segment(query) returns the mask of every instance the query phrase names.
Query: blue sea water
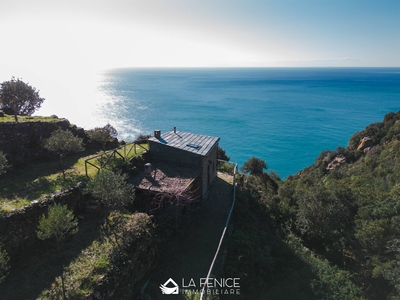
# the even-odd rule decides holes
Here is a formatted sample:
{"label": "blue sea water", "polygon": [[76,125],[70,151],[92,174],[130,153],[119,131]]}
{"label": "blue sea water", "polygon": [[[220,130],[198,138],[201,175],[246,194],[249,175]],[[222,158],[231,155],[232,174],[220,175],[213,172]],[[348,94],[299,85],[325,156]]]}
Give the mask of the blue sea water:
{"label": "blue sea water", "polygon": [[350,137],[371,123],[381,121],[386,113],[400,110],[400,68],[230,68],[214,69],[120,69],[110,70],[102,74],[99,88],[109,99],[102,111],[119,132],[121,137],[132,141],[139,133],[150,134],[156,129],[169,132],[175,125],[178,130],[221,137],[220,143],[232,160],[242,165],[249,157],[256,156],[266,161],[270,170],[274,170],[283,177],[293,174],[313,163],[320,152],[327,149],[333,150],[338,146],[346,146]]}

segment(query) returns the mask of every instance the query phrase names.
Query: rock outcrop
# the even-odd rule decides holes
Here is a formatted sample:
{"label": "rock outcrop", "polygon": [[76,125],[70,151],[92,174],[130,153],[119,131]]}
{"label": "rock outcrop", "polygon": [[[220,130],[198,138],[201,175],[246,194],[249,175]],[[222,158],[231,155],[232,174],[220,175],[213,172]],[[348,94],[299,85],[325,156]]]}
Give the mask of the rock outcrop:
{"label": "rock outcrop", "polygon": [[342,164],[346,162],[346,158],[342,155],[338,155],[329,163],[326,169],[326,170],[331,171],[335,169],[341,165]]}
{"label": "rock outcrop", "polygon": [[357,150],[364,150],[364,149],[372,146],[373,144],[372,139],[369,137],[367,136],[360,139],[359,146],[358,144]]}

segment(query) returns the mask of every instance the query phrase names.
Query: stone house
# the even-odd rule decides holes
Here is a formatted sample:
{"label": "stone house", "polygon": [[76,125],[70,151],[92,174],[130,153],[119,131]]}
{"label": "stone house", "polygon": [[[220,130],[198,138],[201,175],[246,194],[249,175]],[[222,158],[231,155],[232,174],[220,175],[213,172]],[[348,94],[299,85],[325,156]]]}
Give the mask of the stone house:
{"label": "stone house", "polygon": [[217,175],[218,145],[220,138],[210,136],[179,131],[178,132],[175,127],[174,130],[161,134],[161,131],[157,130],[154,132],[154,136],[149,138],[149,145],[150,161],[153,163],[166,163],[173,166],[186,167],[199,171],[201,180],[201,194],[203,199],[212,181]]}

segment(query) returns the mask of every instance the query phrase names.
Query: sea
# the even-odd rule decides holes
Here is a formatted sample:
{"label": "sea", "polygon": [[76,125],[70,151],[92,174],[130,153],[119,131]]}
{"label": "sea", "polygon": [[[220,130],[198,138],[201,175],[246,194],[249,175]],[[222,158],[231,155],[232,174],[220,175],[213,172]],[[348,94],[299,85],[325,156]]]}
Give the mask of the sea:
{"label": "sea", "polygon": [[346,146],[350,137],[371,123],[382,121],[385,114],[400,110],[400,68],[173,68],[169,69],[145,68],[141,69],[127,68],[103,71],[98,78],[97,88],[104,100],[96,112],[97,116],[105,119],[118,130],[120,139],[133,140],[140,134],[152,134],[154,130],[169,131],[176,126],[177,130],[219,137],[220,144],[232,161],[237,162],[240,166],[248,159],[254,156],[264,160],[269,167],[268,171],[274,170],[283,179],[314,163],[317,156],[324,150],[334,150],[339,146]]}

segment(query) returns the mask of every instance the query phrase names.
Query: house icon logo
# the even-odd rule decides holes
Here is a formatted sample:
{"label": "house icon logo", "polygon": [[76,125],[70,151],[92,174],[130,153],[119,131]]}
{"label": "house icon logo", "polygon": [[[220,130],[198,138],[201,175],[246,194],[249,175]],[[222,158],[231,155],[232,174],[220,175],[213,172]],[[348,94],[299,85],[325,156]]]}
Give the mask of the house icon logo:
{"label": "house icon logo", "polygon": [[165,283],[160,285],[160,288],[162,292],[162,294],[179,294],[179,287],[177,283],[171,278],[169,278]]}

